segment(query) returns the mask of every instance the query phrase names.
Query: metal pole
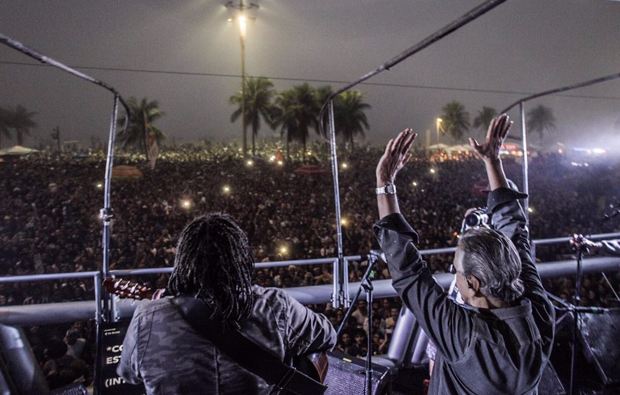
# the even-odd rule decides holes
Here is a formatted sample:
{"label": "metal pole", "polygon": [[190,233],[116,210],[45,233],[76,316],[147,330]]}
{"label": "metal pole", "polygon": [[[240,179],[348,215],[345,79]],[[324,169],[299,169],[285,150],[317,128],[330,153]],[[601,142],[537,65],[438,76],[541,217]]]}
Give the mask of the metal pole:
{"label": "metal pole", "polygon": [[[529,194],[529,171],[528,160],[527,137],[526,122],[525,115],[524,104],[522,101],[520,104],[520,112],[521,122],[522,136],[523,158],[523,163],[522,167],[523,171],[523,193]],[[524,200],[525,205],[524,210],[526,218],[529,218],[529,214],[528,210],[529,206],[529,197]]]}
{"label": "metal pole", "polygon": [[344,278],[343,273],[344,262],[342,236],[341,215],[339,185],[338,164],[336,148],[336,141],[334,117],[333,100],[328,103],[328,117],[330,137],[331,159],[331,167],[333,179],[335,213],[336,217],[337,259],[333,266],[335,287],[334,294],[332,297],[332,304],[334,308],[338,308],[342,307],[347,308],[349,304],[348,294],[344,294],[344,283],[348,282],[348,278]]}
{"label": "metal pole", "polygon": [[[244,33],[240,32],[241,58],[241,105],[242,127],[243,137],[242,148],[244,158],[247,154],[247,135],[246,112],[245,98],[246,92],[245,87],[246,83],[245,68],[245,42]],[[243,7],[243,2],[241,2],[241,3]]]}
{"label": "metal pole", "polygon": [[[103,225],[102,247],[103,253],[103,258],[102,265],[100,269],[101,277],[105,278],[109,276],[110,242],[110,234],[112,217],[111,200],[111,183],[114,154],[118,110],[119,96],[115,94],[112,114],[110,123],[110,127],[104,184],[104,207],[100,210],[100,215]],[[110,323],[112,319],[113,299],[105,292],[103,296],[104,303],[102,312],[105,320]]]}

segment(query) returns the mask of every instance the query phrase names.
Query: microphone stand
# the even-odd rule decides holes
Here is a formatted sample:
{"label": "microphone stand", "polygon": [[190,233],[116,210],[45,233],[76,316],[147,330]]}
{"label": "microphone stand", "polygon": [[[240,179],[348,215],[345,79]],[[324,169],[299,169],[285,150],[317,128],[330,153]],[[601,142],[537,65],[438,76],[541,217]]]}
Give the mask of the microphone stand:
{"label": "microphone stand", "polygon": [[339,338],[345,327],[353,311],[363,288],[366,293],[368,329],[367,340],[367,353],[365,367],[365,392],[363,393],[370,395],[372,388],[372,309],[373,297],[372,293],[374,289],[371,275],[374,267],[380,255],[371,251],[367,256],[368,262],[368,266],[361,280],[360,285],[355,296],[347,310],[337,330],[337,337]]}
{"label": "microphone stand", "polygon": [[[102,322],[110,323],[116,320],[115,308],[112,296],[107,292],[102,292],[102,285],[101,280],[109,275],[110,234],[112,215],[112,210],[110,202],[111,188],[111,177],[114,155],[114,147],[117,128],[118,107],[119,103],[123,106],[126,112],[123,129],[126,130],[131,114],[129,107],[117,90],[106,83],[74,69],[54,59],[44,55],[5,35],[0,33],[0,43],[12,48],[27,56],[47,65],[54,67],[105,89],[113,94],[114,98],[112,113],[110,123],[108,147],[104,184],[104,206],[99,213],[103,224],[102,241],[103,258],[99,271],[95,277],[94,286],[96,301],[96,334],[98,347],[100,345],[102,333]],[[102,387],[102,378],[99,373],[99,362],[97,357],[95,372],[94,388],[97,393]]]}

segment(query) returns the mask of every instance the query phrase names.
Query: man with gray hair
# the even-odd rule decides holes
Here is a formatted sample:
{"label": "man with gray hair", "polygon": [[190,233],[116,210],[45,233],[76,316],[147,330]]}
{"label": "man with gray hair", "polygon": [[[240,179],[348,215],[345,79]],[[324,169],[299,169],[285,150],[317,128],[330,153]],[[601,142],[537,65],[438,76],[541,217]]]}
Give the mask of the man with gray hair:
{"label": "man with gray hair", "polygon": [[494,119],[490,124],[485,142],[481,144],[470,138],[471,145],[484,162],[491,191],[488,198],[487,211],[490,218],[490,228],[471,229],[464,233],[458,243],[453,264],[456,276],[456,286],[464,302],[463,306],[454,302],[433,279],[431,273],[416,247],[418,235],[400,213],[394,183],[396,175],[411,157],[409,151],[416,136],[411,129],[406,129],[389,142],[377,166],[377,198],[380,220],[375,226],[375,233],[387,259],[393,286],[437,349],[436,358],[428,394],[536,394],[539,381],[550,356],[554,333],[554,310],[548,299],[530,254],[529,230],[526,217],[518,200],[527,196],[509,187],[499,155],[499,150],[512,123],[505,114]]}

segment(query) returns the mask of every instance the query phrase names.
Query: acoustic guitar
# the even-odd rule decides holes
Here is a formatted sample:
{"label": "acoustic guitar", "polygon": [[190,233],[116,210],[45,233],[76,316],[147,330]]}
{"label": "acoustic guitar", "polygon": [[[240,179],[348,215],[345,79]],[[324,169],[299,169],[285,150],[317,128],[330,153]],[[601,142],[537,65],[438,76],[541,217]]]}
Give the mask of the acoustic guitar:
{"label": "acoustic guitar", "polygon": [[[138,300],[148,299],[155,300],[165,296],[165,289],[159,289],[155,290],[142,284],[123,279],[106,278],[103,282],[104,288],[110,293],[116,295],[121,298],[126,298]],[[320,352],[307,355],[299,358],[293,362],[294,367],[298,370],[316,381],[324,385],[328,370],[328,358],[326,352]]]}

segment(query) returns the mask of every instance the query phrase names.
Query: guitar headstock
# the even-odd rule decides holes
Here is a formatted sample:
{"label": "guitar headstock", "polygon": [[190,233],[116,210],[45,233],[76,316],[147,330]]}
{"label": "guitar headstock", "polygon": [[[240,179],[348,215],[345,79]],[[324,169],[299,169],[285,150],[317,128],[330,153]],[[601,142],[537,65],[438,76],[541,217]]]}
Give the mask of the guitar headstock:
{"label": "guitar headstock", "polygon": [[154,290],[137,282],[133,282],[129,280],[109,278],[103,280],[103,286],[108,292],[116,295],[122,298],[129,298],[139,300],[152,298]]}

